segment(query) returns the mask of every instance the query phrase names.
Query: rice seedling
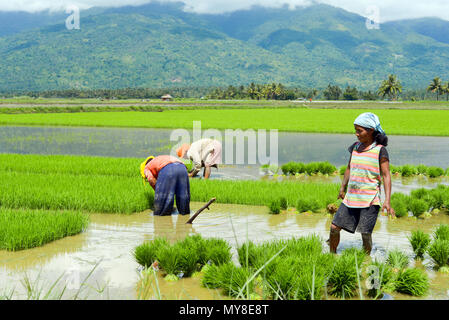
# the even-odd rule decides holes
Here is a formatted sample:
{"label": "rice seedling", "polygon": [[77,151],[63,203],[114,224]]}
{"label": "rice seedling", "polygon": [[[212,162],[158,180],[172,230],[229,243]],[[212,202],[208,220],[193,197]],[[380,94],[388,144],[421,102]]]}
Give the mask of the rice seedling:
{"label": "rice seedling", "polygon": [[435,239],[430,245],[428,249],[428,253],[437,268],[439,269],[445,266],[449,266],[449,240]]}
{"label": "rice seedling", "polygon": [[288,207],[288,202],[287,198],[283,197],[281,197],[279,201],[280,201],[280,207],[282,210],[286,210]]}
{"label": "rice seedling", "polygon": [[427,173],[428,167],[422,164],[421,164],[416,167],[417,171],[418,174],[423,175],[427,175]]}
{"label": "rice seedling", "polygon": [[412,231],[411,235],[408,239],[412,247],[415,254],[415,258],[418,259],[423,259],[425,252],[426,252],[431,240],[429,235],[425,233],[420,230],[415,230],[417,231]]}
{"label": "rice seedling", "polygon": [[158,237],[153,240],[142,244],[136,247],[133,251],[133,255],[136,261],[141,265],[146,268],[152,265],[157,259],[157,253],[160,248],[165,247],[170,245],[167,240],[163,238]]}
{"label": "rice seedling", "polygon": [[89,222],[88,215],[78,211],[62,211],[40,210],[25,210],[21,209],[17,210],[12,209],[0,208],[0,249],[5,249],[11,251],[27,249],[43,245],[49,242],[69,236],[77,234],[85,230]]}
{"label": "rice seedling", "polygon": [[181,254],[179,246],[163,246],[157,250],[157,258],[160,268],[164,270],[166,274],[171,275],[178,275],[182,270],[180,258]]}
{"label": "rice seedling", "polygon": [[205,245],[206,251],[204,259],[208,262],[219,265],[227,263],[231,260],[232,256],[231,252],[231,248],[227,241],[223,239],[215,238],[205,239]]}
{"label": "rice seedling", "polygon": [[212,289],[216,289],[221,288],[222,284],[220,276],[220,266],[211,264],[213,265],[208,265],[208,267],[203,271],[204,273],[202,280],[201,278],[201,283],[204,287]]}
{"label": "rice seedling", "polygon": [[376,299],[382,295],[382,291],[387,292],[394,292],[395,288],[396,273],[393,271],[391,266],[386,263],[380,262],[376,260],[366,266],[366,277],[368,292],[368,296]]}
{"label": "rice seedling", "polygon": [[398,249],[395,249],[388,252],[388,256],[386,260],[386,263],[396,270],[400,270],[405,268],[407,267],[409,263],[409,259],[407,255]]}
{"label": "rice seedling", "polygon": [[[328,282],[329,287],[328,289],[329,293],[336,296],[340,298],[353,297],[357,288],[358,278],[356,262],[356,255],[350,254],[343,254],[336,259],[332,272],[329,277]],[[357,258],[357,263],[360,263],[358,259]]]}
{"label": "rice seedling", "polygon": [[300,212],[304,212],[309,211],[316,212],[320,209],[320,205],[318,201],[312,198],[299,198],[296,204],[296,209]]}
{"label": "rice seedling", "polygon": [[391,197],[391,205],[394,210],[397,217],[401,217],[408,216],[408,207],[409,197],[404,194],[400,193],[394,193]]}
{"label": "rice seedling", "polygon": [[445,170],[439,167],[433,166],[429,166],[427,170],[427,175],[431,178],[435,178],[443,176],[445,172],[443,171]]}
{"label": "rice seedling", "polygon": [[429,209],[429,205],[426,201],[422,199],[412,198],[409,203],[409,208],[413,215],[413,216],[418,217],[419,217],[425,212]]}
{"label": "rice seedling", "polygon": [[400,172],[403,177],[408,177],[417,174],[417,170],[415,166],[411,165],[404,165],[400,167]]}
{"label": "rice seedling", "polygon": [[421,296],[425,295],[428,291],[429,287],[429,282],[427,274],[423,270],[416,268],[408,268],[410,269],[403,270],[399,272],[397,278],[395,282],[396,291],[403,293],[408,294],[415,296]]}
{"label": "rice seedling", "polygon": [[342,175],[344,175],[347,168],[347,165],[344,165],[340,166],[339,170],[339,174]]}
{"label": "rice seedling", "polygon": [[449,225],[445,224],[440,224],[436,229],[434,232],[434,239],[437,240],[448,240],[449,242]]}
{"label": "rice seedling", "polygon": [[281,167],[283,174],[288,175],[292,175],[306,173],[309,175],[324,174],[330,175],[335,173],[338,169],[333,165],[327,161],[325,162],[313,162],[306,164],[299,162],[290,162],[283,165]]}
{"label": "rice seedling", "polygon": [[279,200],[273,200],[270,205],[269,208],[269,213],[272,214],[279,214],[281,209],[281,205]]}

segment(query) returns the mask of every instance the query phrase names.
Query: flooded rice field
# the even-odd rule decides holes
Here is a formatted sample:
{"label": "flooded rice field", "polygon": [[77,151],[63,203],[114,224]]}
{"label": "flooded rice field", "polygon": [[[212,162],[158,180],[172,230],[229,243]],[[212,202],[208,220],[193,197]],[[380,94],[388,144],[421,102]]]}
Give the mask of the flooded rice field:
{"label": "flooded rice field", "polygon": [[[313,233],[320,235],[325,249],[332,216],[323,214],[300,214],[293,211],[287,211],[277,215],[269,215],[267,207],[213,204],[210,211],[206,211],[200,214],[193,224],[185,224],[189,216],[152,216],[151,211],[130,215],[91,214],[91,224],[86,231],[78,235],[62,239],[37,248],[15,252],[0,251],[0,288],[5,291],[0,294],[12,292],[15,298],[26,298],[27,291],[23,288],[27,278],[36,291],[43,290],[42,297],[59,276],[62,283],[68,284],[62,298],[69,298],[76,294],[81,298],[94,299],[139,299],[138,285],[140,269],[132,254],[132,250],[143,242],[159,236],[166,238],[173,242],[181,239],[190,234],[199,234],[205,238],[218,237],[227,240],[231,246],[236,264],[236,247],[248,239],[256,243],[271,240],[305,236]],[[425,232],[432,232],[434,226],[440,223],[449,223],[449,214],[440,214],[427,219],[404,218],[392,220],[380,215],[373,233],[373,248],[370,259],[385,259],[386,251],[399,248],[413,261],[413,251],[407,238],[412,230],[420,229]],[[158,285],[162,299],[228,299],[218,291],[201,287],[199,278],[184,278],[174,282],[168,282],[159,276]],[[430,280],[430,292],[424,299],[449,299],[449,274],[433,271],[431,262],[426,259],[421,263],[427,270]],[[359,234],[352,234],[342,231],[338,252],[346,248],[363,246]],[[392,299],[416,299],[410,296],[394,293]],[[85,279],[87,284],[80,292],[76,283]],[[202,204],[192,202],[192,209],[197,210]]]}
{"label": "flooded rice field", "polygon": [[[168,154],[179,141],[170,141],[170,136],[174,130],[158,129],[118,128],[43,127],[0,126],[0,152],[5,153],[40,154],[63,154],[120,157],[147,157],[149,153],[156,154]],[[322,134],[278,132],[278,163],[282,164],[290,161],[303,162],[328,161],[337,166],[346,165],[349,158],[347,149],[355,140],[355,136],[350,134]],[[421,164],[446,168],[449,166],[449,137],[390,136],[388,149],[391,161],[393,165],[414,164]],[[244,162],[237,165],[241,166],[260,167],[260,162],[252,163],[248,162],[248,142],[244,146]],[[267,138],[266,156],[270,154],[268,132]],[[235,138],[233,156],[235,160],[237,143]],[[223,144],[223,159],[226,159],[226,148]]]}

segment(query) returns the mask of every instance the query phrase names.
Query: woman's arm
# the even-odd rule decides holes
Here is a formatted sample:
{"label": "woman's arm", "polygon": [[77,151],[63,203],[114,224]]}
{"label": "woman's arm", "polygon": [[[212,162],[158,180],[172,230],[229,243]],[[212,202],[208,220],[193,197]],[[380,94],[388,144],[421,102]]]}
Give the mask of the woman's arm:
{"label": "woman's arm", "polygon": [[347,186],[349,181],[350,173],[350,161],[352,160],[349,160],[347,167],[345,171],[339,194],[338,199],[344,199],[346,192]]}
{"label": "woman's arm", "polygon": [[385,196],[385,200],[381,210],[382,212],[386,209],[387,213],[393,217],[396,217],[394,209],[392,208],[390,203],[391,195],[391,178],[389,164],[389,160],[386,158],[381,158],[380,163],[380,167],[383,180],[384,184]]}

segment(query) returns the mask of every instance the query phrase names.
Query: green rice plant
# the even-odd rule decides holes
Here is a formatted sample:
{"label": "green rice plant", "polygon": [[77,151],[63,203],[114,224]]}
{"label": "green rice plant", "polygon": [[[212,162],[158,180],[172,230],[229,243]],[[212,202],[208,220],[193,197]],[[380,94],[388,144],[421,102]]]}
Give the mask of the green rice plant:
{"label": "green rice plant", "polygon": [[412,176],[416,174],[417,174],[417,170],[415,166],[406,164],[400,167],[400,172],[403,177],[407,177]]}
{"label": "green rice plant", "polygon": [[164,247],[169,246],[168,241],[164,238],[158,237],[151,241],[145,242],[134,249],[132,253],[137,263],[146,268],[152,265],[157,259],[157,253],[160,248]]}
{"label": "green rice plant", "polygon": [[330,175],[337,171],[337,168],[333,165],[327,161],[323,162],[319,162],[318,165],[318,169],[320,173]]}
{"label": "green rice plant", "polygon": [[423,270],[416,268],[408,268],[410,269],[403,270],[399,272],[397,278],[395,282],[396,291],[402,293],[409,294],[415,296],[424,296],[428,292],[429,286],[429,280],[427,274]]}
{"label": "green rice plant", "polygon": [[229,262],[221,265],[218,268],[220,274],[219,275],[221,285],[220,286],[225,294],[232,297],[241,297],[242,292],[244,296],[249,297],[254,291],[254,280],[249,281],[252,275],[252,273],[249,269],[236,267],[234,264]]}
{"label": "green rice plant", "polygon": [[292,175],[297,174],[301,174],[305,172],[306,172],[306,165],[302,163],[298,162],[293,162],[292,165],[291,172],[290,172]]}
{"label": "green rice plant", "polygon": [[431,209],[441,209],[444,207],[444,203],[447,197],[448,198],[449,198],[448,193],[449,189],[448,191],[443,185],[443,188],[439,187],[435,188],[430,191],[430,197],[429,201]]}
{"label": "green rice plant", "polygon": [[347,165],[344,165],[340,166],[339,170],[339,174],[342,175],[344,175],[347,168]]}
{"label": "green rice plant", "polygon": [[205,255],[204,259],[208,262],[219,265],[227,263],[231,261],[232,256],[231,252],[231,248],[227,241],[223,239],[215,238],[205,239]]}
{"label": "green rice plant", "polygon": [[289,256],[281,258],[279,257],[275,260],[273,269],[265,278],[266,283],[265,294],[275,300],[281,299],[284,300],[290,300],[295,298],[296,294],[295,290],[300,277],[299,276],[297,265],[299,257]]}
{"label": "green rice plant", "polygon": [[440,224],[436,229],[434,232],[434,239],[437,240],[448,240],[449,242],[449,225],[445,224]]}
{"label": "green rice plant", "polygon": [[305,173],[307,173],[309,175],[313,175],[318,173],[319,171],[319,164],[315,162],[312,162],[305,165]]}
{"label": "green rice plant", "polygon": [[320,205],[318,201],[312,198],[299,198],[297,201],[296,205],[296,209],[300,212],[304,212],[309,211],[316,212],[320,209]]}
{"label": "green rice plant", "polygon": [[279,214],[281,209],[281,204],[279,200],[273,200],[270,205],[269,208],[269,213],[272,214]]}
{"label": "green rice plant", "polygon": [[283,197],[281,197],[279,201],[280,201],[280,208],[284,210],[288,209],[288,202],[287,198]]}
{"label": "green rice plant", "polygon": [[415,258],[418,259],[423,259],[424,255],[425,251],[426,252],[431,240],[430,235],[425,233],[420,230],[416,230],[411,232],[411,235],[408,239],[412,247],[415,254]]}
{"label": "green rice plant", "polygon": [[433,166],[429,166],[427,170],[427,175],[431,178],[435,178],[443,176],[445,172],[443,171],[445,170],[439,167]]}
{"label": "green rice plant", "polygon": [[416,167],[417,171],[418,174],[423,175],[427,175],[428,167],[422,164],[421,164]]}
{"label": "green rice plant", "polygon": [[116,176],[56,174],[43,174],[8,172],[0,172],[0,202],[3,207],[10,208],[21,208],[51,210],[80,210],[90,212],[115,213],[131,213],[144,211],[153,205],[154,193],[143,186],[140,179]]}
{"label": "green rice plant", "polygon": [[79,211],[62,211],[46,210],[8,209],[0,207],[0,250],[16,251],[41,246],[45,244],[65,237],[74,235],[84,231],[87,227],[89,222],[89,216]]}
{"label": "green rice plant", "polygon": [[391,165],[390,163],[390,170],[391,174],[397,174],[399,173],[400,175],[401,171],[401,167],[399,166]]}
{"label": "green rice plant", "polygon": [[396,270],[400,270],[405,268],[407,267],[409,263],[409,259],[407,255],[403,252],[398,249],[395,249],[388,252],[388,257],[387,255],[386,263]]}
{"label": "green rice plant", "polygon": [[212,264],[208,266],[206,270],[204,271],[204,275],[201,281],[202,286],[211,289],[216,289],[220,288],[222,284],[220,274],[220,266]]}
{"label": "green rice plant", "polygon": [[[397,274],[393,270],[389,264],[385,263],[376,260],[366,265],[367,277],[367,281],[370,281],[371,289],[368,288],[368,295],[373,298],[381,295],[381,291],[389,292],[393,292],[395,289],[395,282]],[[369,270],[372,273],[368,273]]]}
{"label": "green rice plant", "polygon": [[292,162],[288,162],[290,163],[283,164],[281,167],[281,171],[282,171],[284,175],[288,175],[291,174],[292,166]]}
{"label": "green rice plant", "polygon": [[357,264],[358,268],[361,268],[361,266],[366,256],[366,252],[362,249],[361,249],[353,247],[352,248],[348,248],[342,251],[342,255],[345,256],[347,255],[353,257],[357,259]]}
{"label": "green rice plant", "polygon": [[[329,277],[328,282],[328,292],[333,295],[337,297],[344,298],[349,298],[354,296],[356,291],[358,282],[358,278],[356,260],[357,255],[349,254],[343,254],[336,259],[332,272]],[[357,260],[358,264],[360,262]]]}
{"label": "green rice plant", "polygon": [[449,265],[449,240],[435,239],[430,245],[428,249],[428,253],[435,265],[438,269],[443,267]]}
{"label": "green rice plant", "polygon": [[159,267],[164,270],[166,274],[173,275],[178,275],[182,271],[181,260],[180,262],[181,252],[182,249],[178,246],[172,246],[168,245],[162,247],[157,250],[157,259],[159,263]]}
{"label": "green rice plant", "polygon": [[425,212],[429,209],[429,205],[426,201],[422,199],[412,198],[409,203],[409,208],[413,215],[413,216],[418,217],[419,217]]}
{"label": "green rice plant", "polygon": [[409,197],[401,193],[394,193],[391,197],[390,202],[391,200],[391,205],[394,210],[397,217],[403,217],[408,215],[408,205]]}

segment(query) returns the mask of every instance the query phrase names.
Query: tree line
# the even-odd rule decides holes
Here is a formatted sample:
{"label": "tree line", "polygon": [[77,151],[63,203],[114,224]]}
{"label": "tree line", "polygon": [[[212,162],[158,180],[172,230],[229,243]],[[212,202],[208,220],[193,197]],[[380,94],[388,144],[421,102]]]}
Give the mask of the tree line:
{"label": "tree line", "polygon": [[258,84],[252,82],[248,85],[217,87],[180,87],[158,88],[133,88],[111,89],[71,89],[61,90],[6,92],[0,93],[4,97],[13,97],[19,95],[27,96],[33,98],[72,98],[121,99],[158,99],[162,96],[168,94],[175,98],[234,99],[273,100],[321,99],[330,100],[377,100],[381,99],[396,100],[400,97],[404,100],[423,100],[435,97],[438,101],[441,95],[446,95],[446,100],[449,100],[449,81],[445,82],[436,76],[425,89],[416,89],[403,92],[401,84],[396,75],[390,74],[387,79],[382,81],[377,91],[363,91],[349,85],[344,88],[334,84],[330,84],[321,91],[315,88],[307,89],[288,87],[280,83]]}

